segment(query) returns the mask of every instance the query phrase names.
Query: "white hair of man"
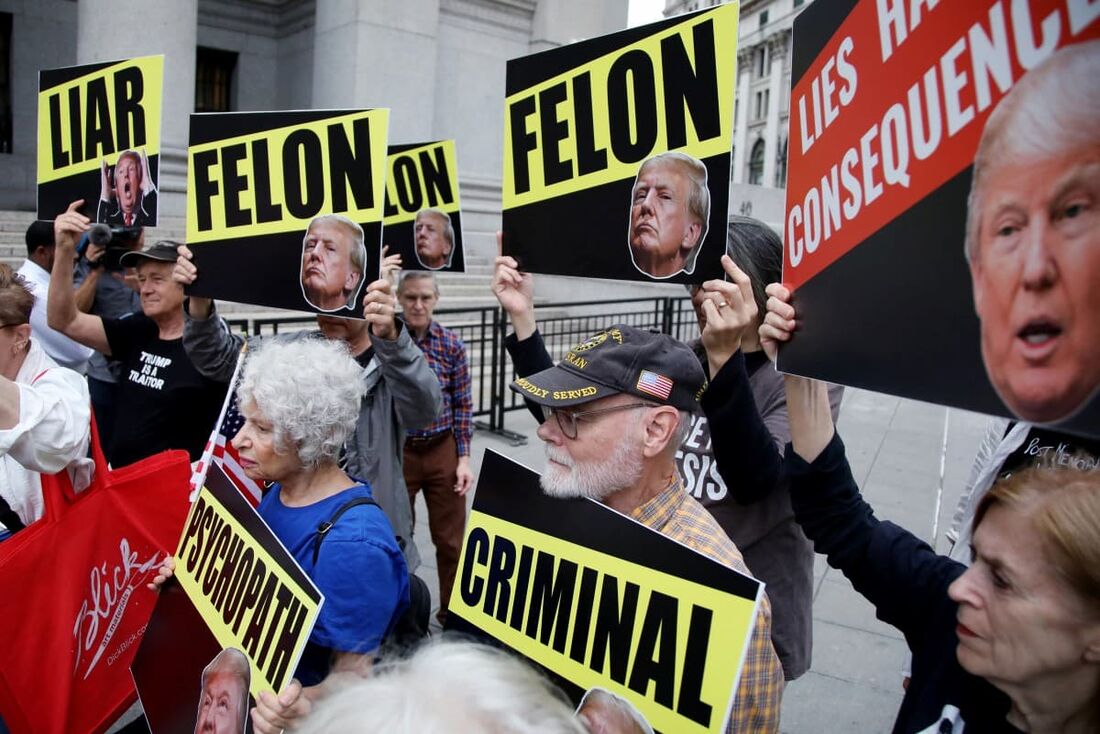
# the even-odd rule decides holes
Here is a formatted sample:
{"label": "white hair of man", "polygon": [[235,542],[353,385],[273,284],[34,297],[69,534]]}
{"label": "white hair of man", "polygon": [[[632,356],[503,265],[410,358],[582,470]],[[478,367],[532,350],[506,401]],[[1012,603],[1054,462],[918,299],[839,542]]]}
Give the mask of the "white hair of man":
{"label": "white hair of man", "polygon": [[410,270],[408,271],[402,271],[397,289],[397,294],[400,298],[404,290],[407,282],[419,280],[431,280],[434,292],[437,299],[440,295],[440,291],[435,277],[432,272]]}
{"label": "white hair of man", "polygon": [[[303,246],[304,246],[314,225],[322,223],[331,223],[341,225],[352,239],[349,249],[349,259],[353,269],[360,274],[359,283],[360,287],[365,279],[365,272],[367,257],[365,245],[365,233],[360,225],[347,217],[339,214],[326,214],[315,217],[311,222],[303,238]],[[348,294],[347,307],[354,309],[356,297],[359,291],[358,287]]]}
{"label": "white hair of man", "polygon": [[586,734],[582,725],[576,720],[565,695],[529,665],[507,653],[478,643],[444,640],[427,643],[408,658],[381,663],[367,680],[357,681],[323,699],[297,731],[301,734],[336,732],[344,734],[364,734],[382,732],[414,732],[432,734],[447,732],[493,732],[497,734]]}
{"label": "white hair of man", "polygon": [[362,369],[352,357],[346,343],[317,337],[287,341],[267,341],[247,358],[237,395],[242,405],[251,404],[273,425],[275,444],[280,453],[295,451],[304,467],[311,468],[337,460],[341,449],[354,427],[365,390],[361,377]]}
{"label": "white hair of man", "polygon": [[999,103],[988,119],[975,157],[967,214],[965,252],[969,262],[979,256],[978,243],[981,224],[982,188],[987,178],[993,175],[1000,164],[1034,157],[1054,157],[1100,144],[1097,122],[1100,114],[1100,40],[1070,45],[1061,49],[1021,79]]}

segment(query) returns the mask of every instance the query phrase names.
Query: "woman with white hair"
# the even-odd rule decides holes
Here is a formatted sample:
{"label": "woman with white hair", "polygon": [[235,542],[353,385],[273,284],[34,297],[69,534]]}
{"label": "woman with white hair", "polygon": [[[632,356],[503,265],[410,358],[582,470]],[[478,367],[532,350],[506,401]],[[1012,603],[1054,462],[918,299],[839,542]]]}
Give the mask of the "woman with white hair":
{"label": "woman with white hair", "polygon": [[[251,479],[271,484],[257,511],[326,598],[295,674],[296,680],[277,696],[264,692],[253,711],[254,731],[264,734],[279,732],[309,711],[314,701],[325,696],[338,679],[368,674],[384,637],[409,603],[408,571],[390,523],[372,498],[370,486],[347,475],[337,464],[341,449],[354,426],[364,390],[359,367],[343,343],[319,338],[288,342],[270,341],[248,356],[238,390],[239,408],[246,421],[233,440],[242,468]],[[154,583],[161,583],[172,573],[173,565],[166,562]]]}

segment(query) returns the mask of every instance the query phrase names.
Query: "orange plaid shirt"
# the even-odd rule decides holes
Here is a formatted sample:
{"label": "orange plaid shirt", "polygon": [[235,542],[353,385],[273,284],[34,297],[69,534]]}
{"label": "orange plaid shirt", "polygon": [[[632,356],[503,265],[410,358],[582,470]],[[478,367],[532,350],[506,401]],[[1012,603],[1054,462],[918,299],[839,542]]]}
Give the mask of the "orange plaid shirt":
{"label": "orange plaid shirt", "polygon": [[[784,683],[782,667],[771,642],[771,608],[766,592],[762,596],[727,728],[728,732],[756,733],[777,732],[779,727],[780,706]],[[631,512],[631,517],[648,527],[742,573],[750,574],[738,548],[701,504],[684,491],[681,482],[677,476],[663,492]]]}

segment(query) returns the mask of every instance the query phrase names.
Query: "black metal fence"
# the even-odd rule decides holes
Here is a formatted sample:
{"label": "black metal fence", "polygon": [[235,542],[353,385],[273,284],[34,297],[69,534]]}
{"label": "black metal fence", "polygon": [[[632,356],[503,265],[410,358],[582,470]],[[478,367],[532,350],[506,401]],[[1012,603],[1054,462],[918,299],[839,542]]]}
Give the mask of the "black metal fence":
{"label": "black metal fence", "polygon": [[[436,320],[456,332],[466,344],[471,373],[474,413],[479,428],[496,432],[517,441],[524,438],[505,429],[505,417],[508,412],[525,408],[522,399],[506,386],[516,376],[504,345],[511,327],[503,310],[496,306],[470,309],[440,309],[435,312]],[[685,341],[698,337],[698,325],[688,298],[660,297],[660,298],[565,302],[539,305],[537,323],[546,345],[555,360],[560,359],[568,349],[590,335],[614,324],[625,324],[640,328],[657,330]],[[315,318],[308,316],[227,319],[231,327],[245,334],[262,335],[313,327]]]}

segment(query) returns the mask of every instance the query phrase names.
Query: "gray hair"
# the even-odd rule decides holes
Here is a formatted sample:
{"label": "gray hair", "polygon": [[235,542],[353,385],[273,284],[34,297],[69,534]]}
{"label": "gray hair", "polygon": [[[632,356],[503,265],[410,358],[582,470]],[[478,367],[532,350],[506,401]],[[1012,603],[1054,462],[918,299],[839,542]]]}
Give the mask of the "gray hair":
{"label": "gray hair", "polygon": [[402,271],[397,290],[397,296],[401,295],[407,281],[431,279],[435,295],[439,297],[440,293],[437,281],[433,273],[429,271]]}
{"label": "gray hair", "polygon": [[327,462],[335,462],[345,441],[355,426],[365,389],[361,378],[362,370],[344,342],[317,338],[266,341],[247,358],[238,392],[239,402],[253,404],[273,426],[276,447],[279,452],[295,451],[304,467],[313,468]]}
{"label": "gray hair", "polygon": [[669,151],[655,155],[643,162],[638,171],[638,177],[650,166],[676,164],[685,175],[691,184],[688,196],[688,212],[700,225],[700,231],[692,250],[686,258],[684,270],[689,273],[693,272],[698,253],[708,228],[711,202],[709,190],[707,186],[708,175],[705,165],[699,160],[681,152]]}
{"label": "gray hair", "polygon": [[1065,46],[1022,78],[999,103],[988,119],[975,156],[966,225],[965,253],[968,261],[977,261],[981,223],[982,188],[986,180],[1001,163],[1024,157],[1054,156],[1090,146],[1100,146],[1096,123],[1100,116],[1100,40]]}
{"label": "gray hair", "polygon": [[340,225],[352,236],[352,242],[349,250],[349,257],[352,268],[360,274],[359,285],[348,297],[347,308],[355,308],[355,302],[359,289],[363,286],[367,257],[364,231],[360,225],[347,217],[339,214],[326,214],[315,217],[310,223],[303,237],[303,248],[306,243],[310,232],[315,224],[322,223],[328,223]]}
{"label": "gray hair", "polygon": [[382,663],[368,679],[355,682],[325,698],[300,727],[301,734],[336,732],[347,734],[383,732],[417,732],[490,731],[496,734],[585,734],[585,729],[573,716],[572,709],[564,695],[532,667],[508,653],[477,643],[444,639],[423,644],[411,657]]}

